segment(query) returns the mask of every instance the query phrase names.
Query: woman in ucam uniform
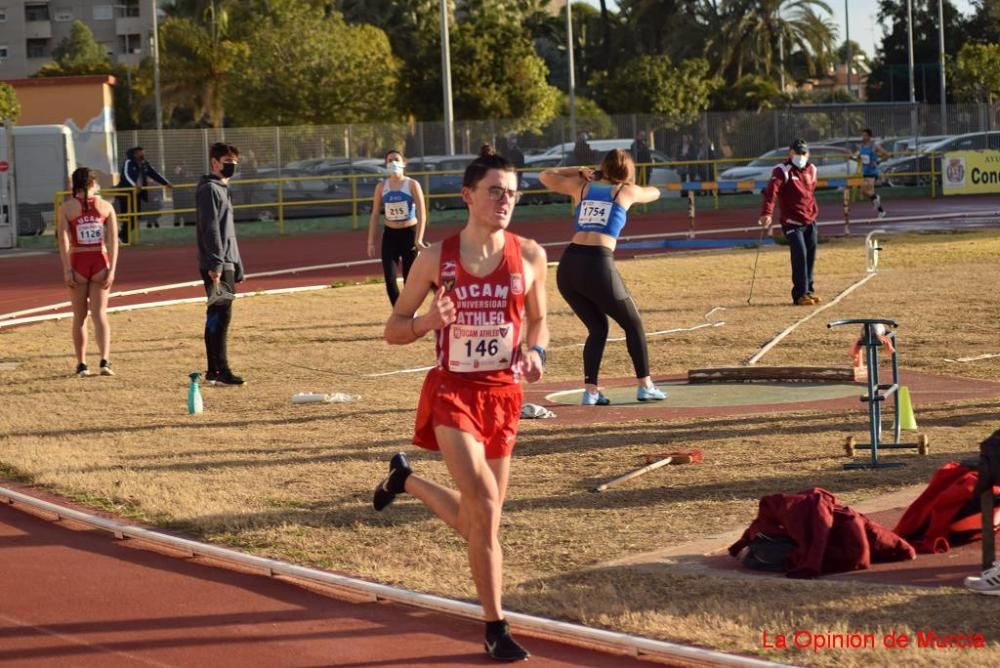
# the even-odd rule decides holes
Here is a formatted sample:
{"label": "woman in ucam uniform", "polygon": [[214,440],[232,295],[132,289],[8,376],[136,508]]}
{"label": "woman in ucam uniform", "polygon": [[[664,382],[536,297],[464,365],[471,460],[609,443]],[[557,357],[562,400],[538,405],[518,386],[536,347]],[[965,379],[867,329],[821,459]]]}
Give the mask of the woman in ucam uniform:
{"label": "woman in ucam uniform", "polygon": [[[502,613],[502,555],[498,536],[501,511],[507,488],[522,399],[521,378],[533,383],[541,378],[549,336],[545,300],[546,254],[539,244],[506,231],[519,196],[517,175],[512,164],[485,145],[480,156],[466,168],[461,195],[468,208],[468,221],[462,231],[419,255],[385,328],[385,340],[391,344],[409,344],[435,332],[437,365],[426,377],[417,410],[414,444],[441,452],[457,491],[414,475],[404,452],[391,459],[389,475],[376,487],[373,504],[379,512],[404,492],[416,497],[467,541],[470,568],[486,621],[485,648],[492,659],[510,661],[525,659],[529,655],[512,637]],[[419,317],[414,314],[430,291],[435,295],[428,311]]]}

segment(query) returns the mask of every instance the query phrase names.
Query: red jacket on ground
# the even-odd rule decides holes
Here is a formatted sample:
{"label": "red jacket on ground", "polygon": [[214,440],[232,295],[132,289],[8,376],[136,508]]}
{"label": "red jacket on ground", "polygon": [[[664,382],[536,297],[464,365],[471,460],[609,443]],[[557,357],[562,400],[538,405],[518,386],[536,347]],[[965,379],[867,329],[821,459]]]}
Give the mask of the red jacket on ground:
{"label": "red jacket on ground", "polygon": [[808,578],[825,574],[867,569],[872,563],[915,559],[915,549],[899,536],[850,508],[838,503],[834,495],[822,488],[814,488],[797,494],[778,494],[761,497],[758,515],[740,539],[728,549],[734,557],[760,533],[773,537],[782,535],[790,538],[797,544],[785,563],[788,577]]}
{"label": "red jacket on ground", "polygon": [[776,197],[781,211],[779,220],[782,226],[809,224],[813,224],[818,216],[818,207],[815,197],[815,191],[817,180],[817,171],[815,165],[810,162],[801,170],[787,160],[773,169],[770,180],[764,190],[761,212],[761,216],[772,216]]}
{"label": "red jacket on ground", "polygon": [[[977,470],[955,462],[949,462],[942,466],[932,477],[927,487],[921,494],[906,510],[895,528],[896,533],[911,540],[919,553],[941,553],[949,551],[952,543],[964,543],[981,539],[982,521],[978,502],[973,502],[978,476]],[[993,493],[1000,494],[1000,486],[994,486]],[[995,524],[1000,507],[996,507],[994,513]]]}

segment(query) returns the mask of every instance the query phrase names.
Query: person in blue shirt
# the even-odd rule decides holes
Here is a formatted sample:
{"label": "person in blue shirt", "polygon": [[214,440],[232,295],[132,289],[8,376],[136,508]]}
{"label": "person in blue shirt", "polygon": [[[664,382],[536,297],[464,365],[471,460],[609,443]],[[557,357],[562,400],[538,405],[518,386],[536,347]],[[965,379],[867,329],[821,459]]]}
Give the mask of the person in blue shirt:
{"label": "person in blue shirt", "polygon": [[876,210],[879,218],[884,218],[886,213],[881,204],[880,198],[875,191],[876,183],[879,177],[878,165],[880,160],[888,158],[890,154],[874,142],[871,129],[865,128],[862,133],[862,140],[856,156],[861,162],[863,179],[862,194],[869,199]]}
{"label": "person in blue shirt", "polygon": [[423,238],[426,226],[426,213],[423,193],[420,184],[417,180],[404,176],[406,162],[401,152],[390,149],[384,157],[388,178],[377,184],[374,192],[368,232],[367,249],[368,257],[377,257],[375,242],[379,217],[384,218],[380,253],[387,293],[391,304],[395,305],[400,293],[397,284],[397,264],[401,270],[404,283],[420,250],[428,247]]}
{"label": "person in blue shirt", "polygon": [[634,300],[625,285],[614,263],[613,254],[617,240],[627,221],[627,211],[632,205],[649,203],[661,197],[659,189],[635,184],[635,165],[628,151],[615,149],[605,155],[598,171],[585,167],[550,168],[542,171],[539,178],[549,190],[572,197],[576,210],[575,222],[576,232],[560,260],[557,272],[557,285],[561,294],[588,331],[583,353],[585,387],[581,405],[608,405],[611,401],[599,391],[598,376],[609,329],[609,317],[615,320],[625,332],[627,349],[632,360],[637,380],[637,401],[664,400],[667,395],[651,383],[646,335]]}

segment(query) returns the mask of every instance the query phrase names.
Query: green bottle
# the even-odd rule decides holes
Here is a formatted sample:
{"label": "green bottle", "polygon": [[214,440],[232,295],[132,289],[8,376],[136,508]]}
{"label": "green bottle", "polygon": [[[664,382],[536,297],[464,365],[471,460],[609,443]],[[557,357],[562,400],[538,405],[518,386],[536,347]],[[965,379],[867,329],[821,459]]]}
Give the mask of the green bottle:
{"label": "green bottle", "polygon": [[203,412],[203,400],[200,392],[199,385],[200,372],[195,371],[189,374],[190,382],[188,393],[188,414],[199,414]]}

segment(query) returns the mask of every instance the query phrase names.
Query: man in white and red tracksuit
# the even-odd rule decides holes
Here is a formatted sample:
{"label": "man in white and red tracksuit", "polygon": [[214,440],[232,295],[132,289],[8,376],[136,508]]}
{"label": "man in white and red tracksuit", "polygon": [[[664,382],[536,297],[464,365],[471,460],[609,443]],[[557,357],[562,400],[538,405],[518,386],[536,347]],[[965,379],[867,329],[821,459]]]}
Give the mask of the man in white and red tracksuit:
{"label": "man in white and red tracksuit", "polygon": [[758,223],[768,229],[772,226],[772,214],[776,197],[780,205],[780,222],[782,230],[790,245],[793,285],[792,300],[795,305],[814,305],[821,300],[813,293],[813,270],[815,262],[817,243],[817,229],[815,223],[818,216],[818,207],[815,197],[817,178],[816,166],[809,162],[809,147],[804,139],[795,139],[789,148],[786,160],[773,169],[770,180],[763,191],[761,214]]}

